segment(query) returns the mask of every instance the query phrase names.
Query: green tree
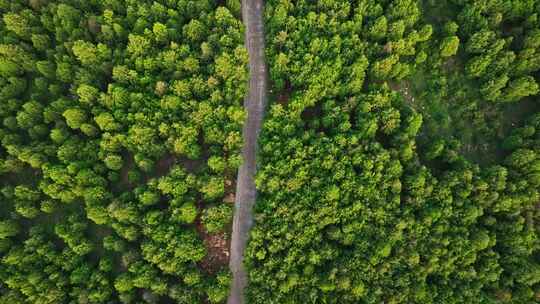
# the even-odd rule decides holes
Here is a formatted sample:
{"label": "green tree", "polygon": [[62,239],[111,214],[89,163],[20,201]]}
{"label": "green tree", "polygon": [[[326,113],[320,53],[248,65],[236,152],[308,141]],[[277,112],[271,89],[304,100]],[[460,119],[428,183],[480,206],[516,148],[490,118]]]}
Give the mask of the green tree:
{"label": "green tree", "polygon": [[226,227],[232,220],[232,207],[226,204],[220,204],[220,205],[208,208],[204,212],[202,216],[202,222],[206,230],[210,233],[222,232]]}
{"label": "green tree", "polygon": [[21,38],[28,39],[30,38],[31,28],[28,20],[23,16],[19,14],[12,13],[8,13],[3,15],[3,20],[7,29],[13,32]]}
{"label": "green tree", "polygon": [[121,169],[123,165],[123,160],[121,156],[119,155],[108,155],[104,160],[105,164],[109,169],[114,170],[116,171]]}
{"label": "green tree", "polygon": [[87,122],[87,117],[86,113],[82,110],[77,108],[70,108],[72,109],[65,110],[62,115],[66,120],[67,125],[71,128],[74,129],[79,129],[83,123]]}
{"label": "green tree", "polygon": [[448,57],[452,56],[456,54],[459,47],[459,43],[460,41],[458,37],[456,36],[450,36],[443,39],[441,45],[440,50],[441,48],[441,53],[440,53],[442,57]]}
{"label": "green tree", "polygon": [[524,97],[532,95],[536,95],[539,91],[539,87],[537,83],[533,77],[529,76],[524,76],[510,81],[503,94],[502,100],[506,102],[514,102],[519,100]]}
{"label": "green tree", "polygon": [[1,221],[0,222],[0,240],[17,235],[18,234],[20,230],[19,226],[16,221],[10,220],[3,220]]}

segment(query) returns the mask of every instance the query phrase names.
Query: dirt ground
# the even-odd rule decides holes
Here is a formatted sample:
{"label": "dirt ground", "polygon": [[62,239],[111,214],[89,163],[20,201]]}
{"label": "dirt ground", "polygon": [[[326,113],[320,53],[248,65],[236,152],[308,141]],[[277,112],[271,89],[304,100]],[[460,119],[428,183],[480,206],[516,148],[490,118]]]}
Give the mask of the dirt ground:
{"label": "dirt ground", "polygon": [[218,233],[208,234],[199,216],[196,221],[196,229],[199,235],[202,239],[207,250],[207,254],[203,260],[198,264],[202,269],[209,274],[213,274],[226,267],[229,261],[230,253],[230,239],[227,237],[228,233],[227,231]]}

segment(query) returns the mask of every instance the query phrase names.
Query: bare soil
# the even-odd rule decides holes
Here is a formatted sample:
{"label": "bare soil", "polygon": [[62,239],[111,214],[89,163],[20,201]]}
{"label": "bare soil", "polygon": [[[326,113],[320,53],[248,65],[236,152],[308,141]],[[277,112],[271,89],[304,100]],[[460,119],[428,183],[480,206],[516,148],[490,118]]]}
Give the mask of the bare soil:
{"label": "bare soil", "polygon": [[289,80],[285,81],[285,87],[282,91],[277,94],[276,99],[277,103],[284,105],[287,105],[289,101],[290,97],[291,94],[293,90],[291,85],[289,81],[287,81]]}
{"label": "bare soil", "polygon": [[195,223],[196,225],[196,229],[199,235],[203,240],[207,253],[203,260],[199,263],[199,267],[209,274],[213,274],[226,267],[229,263],[230,251],[230,240],[227,236],[228,232],[226,231],[218,233],[209,234],[202,223],[200,217],[198,217]]}
{"label": "bare soil", "polygon": [[156,162],[155,169],[155,174],[153,174],[157,177],[160,177],[166,175],[170,170],[177,160],[174,154],[167,153],[160,159]]}
{"label": "bare soil", "polygon": [[400,80],[402,81],[392,81],[388,83],[389,86],[392,90],[397,91],[401,93],[405,100],[409,105],[413,105],[415,101],[415,97],[414,97],[412,92],[411,85],[408,81],[404,80]]}
{"label": "bare soil", "polygon": [[133,169],[134,165],[135,165],[133,156],[132,154],[128,152],[124,152],[121,157],[125,160],[122,167],[120,171],[120,187],[121,189],[125,189],[130,188],[130,184],[128,179],[128,175],[129,171]]}
{"label": "bare soil", "polygon": [[193,160],[185,157],[177,156],[171,153],[166,153],[163,157],[156,162],[155,168],[151,177],[155,177],[158,178],[167,175],[173,166],[177,164],[181,164],[186,171],[190,173],[195,173],[202,169],[206,163],[208,157],[205,155],[201,156],[201,158]]}

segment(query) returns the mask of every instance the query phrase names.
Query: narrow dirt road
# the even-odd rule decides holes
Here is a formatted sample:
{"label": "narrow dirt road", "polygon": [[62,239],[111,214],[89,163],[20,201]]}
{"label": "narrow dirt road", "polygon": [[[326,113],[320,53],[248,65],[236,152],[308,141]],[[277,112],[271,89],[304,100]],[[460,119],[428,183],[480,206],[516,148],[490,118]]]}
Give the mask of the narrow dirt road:
{"label": "narrow dirt road", "polygon": [[253,223],[253,216],[252,211],[256,196],[255,182],[257,141],[260,131],[267,99],[267,69],[265,59],[264,26],[264,0],[242,0],[242,16],[246,28],[245,41],[249,56],[249,65],[250,75],[248,95],[243,103],[248,115],[243,128],[243,164],[240,168],[238,173],[230,257],[230,268],[232,272],[233,278],[228,304],[245,304],[244,291],[247,284],[247,275],[243,263],[244,252],[249,236],[249,232]]}

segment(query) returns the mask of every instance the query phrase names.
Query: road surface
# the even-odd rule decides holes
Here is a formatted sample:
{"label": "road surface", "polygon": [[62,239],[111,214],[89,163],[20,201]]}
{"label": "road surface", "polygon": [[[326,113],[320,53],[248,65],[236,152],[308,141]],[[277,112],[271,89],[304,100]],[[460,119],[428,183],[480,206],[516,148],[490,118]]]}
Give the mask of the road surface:
{"label": "road surface", "polygon": [[244,106],[247,112],[247,119],[243,127],[243,163],[238,172],[235,206],[231,243],[230,267],[233,276],[233,280],[227,304],[244,304],[244,290],[247,284],[247,275],[243,265],[244,250],[245,250],[253,220],[252,210],[256,197],[255,183],[257,140],[260,131],[267,99],[267,69],[265,59],[264,27],[264,0],[242,0],[242,16],[245,27],[245,42],[249,55],[249,92],[244,102]]}

